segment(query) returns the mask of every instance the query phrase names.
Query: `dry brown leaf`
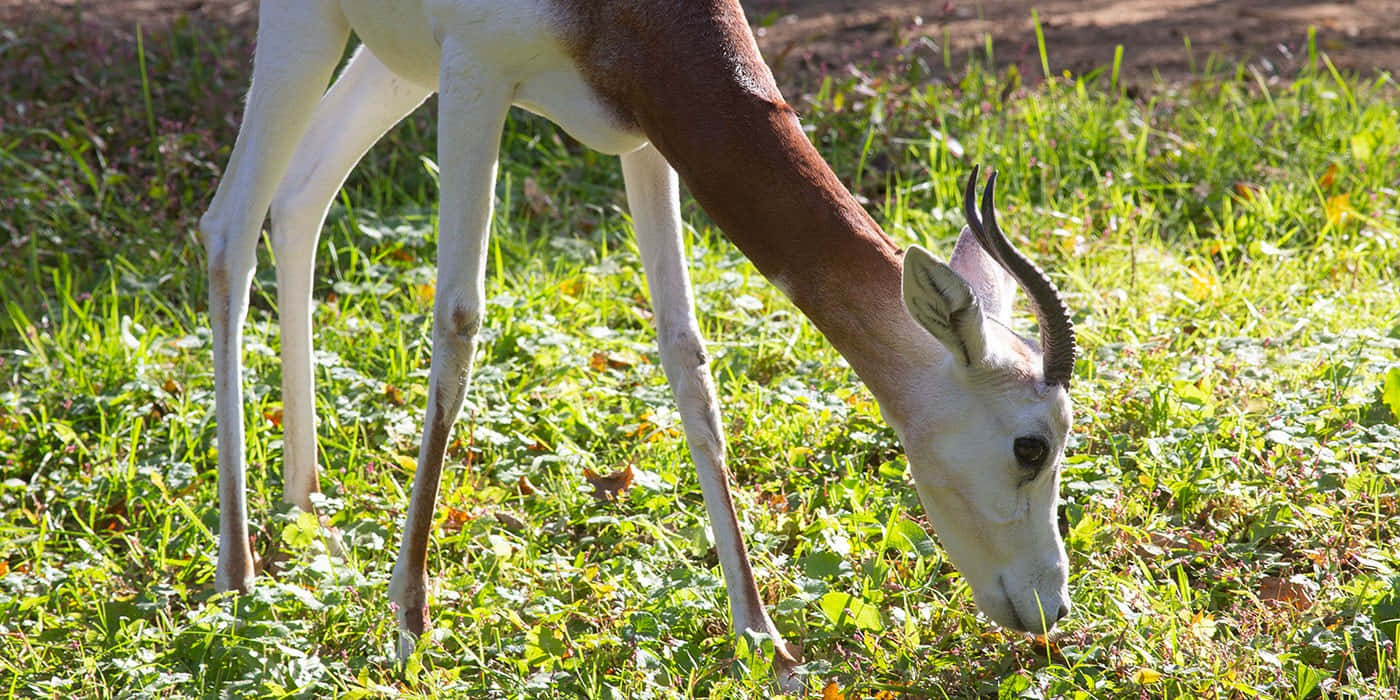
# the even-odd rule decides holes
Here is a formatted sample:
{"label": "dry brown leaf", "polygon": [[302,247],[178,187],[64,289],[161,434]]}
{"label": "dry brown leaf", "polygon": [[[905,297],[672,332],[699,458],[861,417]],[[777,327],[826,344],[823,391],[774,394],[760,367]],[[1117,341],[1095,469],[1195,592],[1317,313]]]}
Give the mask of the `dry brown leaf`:
{"label": "dry brown leaf", "polygon": [[601,351],[596,351],[591,355],[589,363],[590,369],[596,372],[600,372],[608,368],[607,354]]}
{"label": "dry brown leaf", "polygon": [[1331,163],[1321,178],[1319,178],[1318,184],[1320,188],[1325,189],[1330,188],[1335,182],[1338,171],[1338,165],[1335,163]]}
{"label": "dry brown leaf", "polygon": [[584,476],[593,487],[593,497],[600,501],[615,501],[632,483],[634,476],[632,465],[628,464],[623,469],[604,476],[599,474],[588,468],[584,468]]}
{"label": "dry brown leaf", "polygon": [[386,399],[394,405],[401,406],[405,403],[402,390],[395,386],[390,384],[385,384],[383,392]]}
{"label": "dry brown leaf", "polygon": [[453,507],[449,507],[447,515],[444,519],[440,529],[446,532],[457,532],[461,530],[464,525],[472,519],[472,515],[466,511],[461,510]]}
{"label": "dry brown leaf", "polygon": [[609,368],[614,369],[623,369],[632,367],[636,364],[636,360],[630,357],[617,353],[601,351],[596,351],[591,355],[589,364],[591,369],[597,373]]}
{"label": "dry brown leaf", "polygon": [[1243,201],[1251,201],[1261,192],[1261,188],[1257,184],[1241,181],[1233,183],[1233,189],[1236,195]]}
{"label": "dry brown leaf", "polygon": [[845,700],[845,696],[840,690],[838,683],[835,681],[829,681],[823,688],[821,694],[822,700]]}
{"label": "dry brown leaf", "polygon": [[522,475],[517,479],[517,486],[520,493],[526,496],[537,494],[537,488],[530,482],[526,476]]}
{"label": "dry brown leaf", "polygon": [[503,526],[508,530],[515,532],[520,532],[525,530],[525,523],[508,511],[495,511],[492,516]]}
{"label": "dry brown leaf", "polygon": [[1315,597],[1311,588],[1306,584],[1296,581],[1275,577],[1265,577],[1260,584],[1260,599],[1265,601],[1289,605],[1300,611],[1304,611],[1312,607]]}
{"label": "dry brown leaf", "polygon": [[789,506],[788,499],[779,493],[762,493],[758,498],[759,502],[768,506],[773,510],[777,512],[787,512]]}

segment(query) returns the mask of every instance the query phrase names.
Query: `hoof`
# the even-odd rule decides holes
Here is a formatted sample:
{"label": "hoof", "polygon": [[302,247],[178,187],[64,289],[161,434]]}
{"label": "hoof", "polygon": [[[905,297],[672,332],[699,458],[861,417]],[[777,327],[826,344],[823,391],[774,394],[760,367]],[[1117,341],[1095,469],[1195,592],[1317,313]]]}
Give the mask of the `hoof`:
{"label": "hoof", "polygon": [[396,616],[398,635],[398,657],[400,661],[406,660],[413,652],[418,643],[431,628],[426,579],[426,575],[412,576],[404,575],[396,564],[388,590],[389,604]]}
{"label": "hoof", "polygon": [[320,516],[321,531],[325,547],[329,556],[343,560],[346,559],[346,549],[340,529],[330,525],[328,516]]}
{"label": "hoof", "polygon": [[802,664],[802,651],[800,647],[779,639],[775,645],[775,657],[773,665],[774,671],[779,688],[782,693],[799,697],[806,697],[809,687],[806,676],[798,672],[797,668]]}

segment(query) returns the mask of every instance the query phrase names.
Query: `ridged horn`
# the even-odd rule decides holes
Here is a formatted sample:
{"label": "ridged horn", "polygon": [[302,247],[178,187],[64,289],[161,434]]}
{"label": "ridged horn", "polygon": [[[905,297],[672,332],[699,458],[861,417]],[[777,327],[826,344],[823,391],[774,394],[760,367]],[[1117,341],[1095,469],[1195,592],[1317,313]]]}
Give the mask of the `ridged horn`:
{"label": "ridged horn", "polygon": [[1059,384],[1067,388],[1073,372],[1077,349],[1073,324],[1056,286],[1041,269],[1013,247],[996,222],[994,194],[997,172],[992,170],[982,196],[980,217],[976,205],[976,185],[980,168],[974,165],[965,189],[964,212],[968,226],[984,250],[1010,274],[1029,297],[1040,328],[1040,339],[1043,355],[1043,373],[1046,384]]}

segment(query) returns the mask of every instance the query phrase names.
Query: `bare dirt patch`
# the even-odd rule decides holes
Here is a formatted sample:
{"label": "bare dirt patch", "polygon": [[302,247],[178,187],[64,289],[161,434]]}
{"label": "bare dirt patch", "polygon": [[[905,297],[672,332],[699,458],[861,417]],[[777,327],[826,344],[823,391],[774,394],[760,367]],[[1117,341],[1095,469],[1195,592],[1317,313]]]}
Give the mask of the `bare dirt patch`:
{"label": "bare dirt patch", "polygon": [[[1080,74],[1112,65],[1115,46],[1124,47],[1122,77],[1140,84],[1160,76],[1170,81],[1197,76],[1214,56],[1219,67],[1245,62],[1268,74],[1291,74],[1305,57],[1308,27],[1316,27],[1317,45],[1339,68],[1363,74],[1400,69],[1400,0],[1356,0],[1324,3],[1290,0],[998,0],[969,1],[919,0],[744,0],[765,55],[785,84],[808,84],[825,71],[893,59],[912,45],[940,65],[946,51],[957,68],[972,56],[985,61],[988,37],[997,65],[1017,64],[1023,76],[1038,77],[1042,72],[1031,11],[1036,7],[1049,51],[1050,71]],[[27,23],[75,18],[130,28],[138,21],[150,28],[181,18],[253,26],[257,0],[0,0],[0,27],[22,30]]]}
{"label": "bare dirt patch", "polygon": [[1159,76],[1172,82],[1199,75],[1212,57],[1229,70],[1242,61],[1267,74],[1291,75],[1306,58],[1308,27],[1316,28],[1316,46],[1341,69],[1368,75],[1376,69],[1394,73],[1400,66],[1400,3],[1395,0],[1354,0],[1350,2],[1301,2],[1292,0],[985,0],[981,2],[940,2],[904,0],[751,0],[745,3],[767,57],[782,72],[816,72],[885,58],[916,41],[929,46],[940,61],[947,50],[956,68],[972,56],[984,61],[989,36],[997,65],[1017,64],[1023,76],[1042,75],[1031,9],[1037,9],[1052,73],[1083,73],[1112,65],[1115,47],[1123,45],[1122,79],[1141,83]]}
{"label": "bare dirt patch", "polygon": [[[1366,74],[1379,70],[1394,73],[1400,66],[1400,0],[1352,0],[1348,2],[1304,2],[1288,0],[988,0],[973,3],[933,0],[743,0],[765,55],[785,84],[809,85],[826,71],[894,59],[913,48],[939,66],[946,51],[956,69],[972,57],[985,61],[989,38],[997,65],[1015,64],[1028,79],[1042,74],[1031,11],[1036,7],[1046,42],[1051,72],[1080,74],[1112,64],[1115,46],[1124,46],[1123,80],[1142,84],[1159,76],[1171,82],[1198,76],[1212,56],[1220,67],[1246,62],[1266,74],[1291,75],[1305,58],[1308,27],[1316,27],[1317,45],[1341,69]],[[253,30],[257,0],[0,0],[0,28],[23,32],[26,24],[45,21],[89,21],[130,30],[139,22],[151,29],[178,19],[244,25]]]}

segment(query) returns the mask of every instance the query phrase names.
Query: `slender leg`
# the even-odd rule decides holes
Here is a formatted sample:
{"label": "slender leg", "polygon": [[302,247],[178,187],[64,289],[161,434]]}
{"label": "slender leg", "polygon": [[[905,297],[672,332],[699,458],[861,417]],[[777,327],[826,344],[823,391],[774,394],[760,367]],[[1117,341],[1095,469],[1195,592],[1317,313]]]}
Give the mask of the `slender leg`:
{"label": "slender leg", "polygon": [[487,240],[492,209],[500,135],[512,95],[512,85],[489,72],[489,64],[478,60],[450,39],[443,45],[439,105],[439,135],[440,195],[438,273],[427,413],[401,546],[388,591],[397,612],[400,628],[399,653],[406,657],[428,625],[426,556],[446,446],[463,402],[484,309],[484,289]]}
{"label": "slender leg", "polygon": [[621,156],[627,195],[652,300],[663,368],[676,398],[690,452],[695,465],[713,531],[728,594],[734,631],[741,634],[746,630],[770,635],[776,648],[779,679],[788,688],[798,681],[791,673],[797,651],[783,640],[760,599],[730,494],[724,442],[717,399],[696,317],[684,257],[676,173],[651,145]]}
{"label": "slender leg", "polygon": [[258,48],[245,116],[227,170],[200,225],[208,257],[210,281],[210,309],[216,389],[220,515],[220,546],[215,583],[218,590],[247,590],[253,579],[253,564],[249,547],[245,492],[244,434],[241,377],[241,334],[247,308],[258,235],[274,191],[328,81],[348,36],[348,24],[335,3],[322,1],[263,0],[259,13]]}
{"label": "slender leg", "polygon": [[311,512],[310,493],[319,492],[312,365],[311,317],[314,258],[319,235],[331,201],[356,163],[385,132],[418,106],[431,92],[431,88],[412,84],[393,74],[368,49],[360,48],[322,99],[270,205],[270,239],[275,255],[281,336],[284,444],[284,501]]}

